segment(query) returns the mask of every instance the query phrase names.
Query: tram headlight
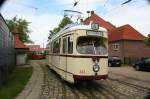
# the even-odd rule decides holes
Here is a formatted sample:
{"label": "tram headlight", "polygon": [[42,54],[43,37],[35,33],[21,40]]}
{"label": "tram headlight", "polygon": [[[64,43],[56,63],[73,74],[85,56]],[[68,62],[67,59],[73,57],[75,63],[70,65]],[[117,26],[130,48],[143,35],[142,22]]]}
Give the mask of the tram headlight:
{"label": "tram headlight", "polygon": [[93,70],[94,72],[98,72],[100,68],[98,64],[94,64],[96,65],[93,65]]}

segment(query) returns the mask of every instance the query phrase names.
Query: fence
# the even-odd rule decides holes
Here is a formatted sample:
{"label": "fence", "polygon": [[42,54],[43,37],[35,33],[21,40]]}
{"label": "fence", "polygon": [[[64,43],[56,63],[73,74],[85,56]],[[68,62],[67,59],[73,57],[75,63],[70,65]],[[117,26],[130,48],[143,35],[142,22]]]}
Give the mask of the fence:
{"label": "fence", "polygon": [[6,23],[1,14],[0,15],[0,84],[3,82],[5,82],[7,78],[9,73],[12,69],[13,67],[14,69],[15,59],[14,44],[14,39],[12,33],[10,33]]}

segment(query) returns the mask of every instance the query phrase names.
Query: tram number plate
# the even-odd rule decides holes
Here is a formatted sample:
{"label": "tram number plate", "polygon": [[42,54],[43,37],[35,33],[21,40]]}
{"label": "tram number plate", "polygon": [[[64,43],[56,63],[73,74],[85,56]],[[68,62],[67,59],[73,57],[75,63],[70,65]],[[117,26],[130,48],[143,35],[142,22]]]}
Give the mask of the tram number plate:
{"label": "tram number plate", "polygon": [[87,31],[87,35],[92,36],[103,36],[103,32],[97,31]]}
{"label": "tram number plate", "polygon": [[85,74],[85,70],[80,70],[79,74],[80,73],[81,74]]}

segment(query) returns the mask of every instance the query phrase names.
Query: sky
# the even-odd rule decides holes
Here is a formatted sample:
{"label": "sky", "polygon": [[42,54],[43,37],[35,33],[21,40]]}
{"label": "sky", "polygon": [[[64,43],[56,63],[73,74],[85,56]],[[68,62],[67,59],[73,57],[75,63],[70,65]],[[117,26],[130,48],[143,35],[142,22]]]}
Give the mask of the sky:
{"label": "sky", "polygon": [[[93,11],[102,18],[118,27],[127,24],[129,24],[145,36],[150,33],[150,3],[146,2],[149,0],[133,0],[129,3],[125,5],[120,5],[124,2],[128,0],[7,0],[0,9],[1,14],[2,14],[5,19],[12,19],[15,15],[19,18],[23,18],[30,22],[31,22],[29,28],[31,31],[30,36],[31,40],[35,42],[35,44],[39,44],[42,46],[47,44],[48,34],[49,36],[49,30],[51,30],[55,27],[57,27],[64,15],[64,10],[72,10],[79,11],[83,13],[82,16],[84,20],[87,16],[86,10],[87,11]],[[73,4],[75,1],[79,1],[77,6],[73,8]]]}

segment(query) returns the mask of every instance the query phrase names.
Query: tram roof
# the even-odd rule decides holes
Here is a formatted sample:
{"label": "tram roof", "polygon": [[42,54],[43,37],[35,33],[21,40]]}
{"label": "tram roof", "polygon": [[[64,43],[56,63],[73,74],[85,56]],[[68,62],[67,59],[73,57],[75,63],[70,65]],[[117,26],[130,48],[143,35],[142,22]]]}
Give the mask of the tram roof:
{"label": "tram roof", "polygon": [[[61,32],[59,32],[55,35],[52,37],[50,41],[56,39],[56,38],[64,33],[65,33],[76,30],[92,30],[91,27],[91,25],[75,24],[68,24],[68,25],[64,27],[64,28],[59,31]],[[99,31],[102,31],[106,32],[107,30],[105,28],[101,27],[99,27]]]}

